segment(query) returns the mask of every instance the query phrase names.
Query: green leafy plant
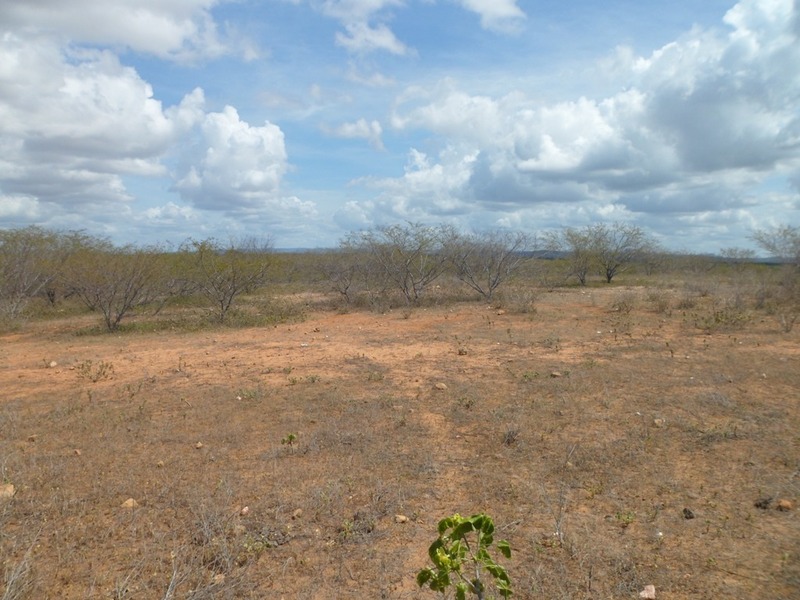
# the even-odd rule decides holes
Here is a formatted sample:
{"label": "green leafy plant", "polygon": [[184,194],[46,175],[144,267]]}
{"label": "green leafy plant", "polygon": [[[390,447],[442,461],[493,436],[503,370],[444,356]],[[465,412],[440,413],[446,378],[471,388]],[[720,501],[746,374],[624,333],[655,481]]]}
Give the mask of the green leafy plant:
{"label": "green leafy plant", "polygon": [[[429,546],[428,554],[434,566],[422,569],[417,573],[416,580],[420,587],[428,586],[431,590],[445,595],[452,586],[457,600],[466,600],[468,593],[479,600],[495,597],[487,595],[487,586],[485,582],[491,576],[494,587],[502,598],[509,598],[513,594],[510,579],[505,568],[494,561],[489,552],[495,528],[493,521],[488,515],[482,513],[467,517],[456,514],[440,521],[438,525],[438,538]],[[500,540],[496,547],[504,557],[511,558],[511,548],[507,541]]]}
{"label": "green leafy plant", "polygon": [[293,433],[288,433],[285,437],[281,439],[281,444],[289,447],[290,451],[294,451],[294,445],[297,440],[297,435]]}

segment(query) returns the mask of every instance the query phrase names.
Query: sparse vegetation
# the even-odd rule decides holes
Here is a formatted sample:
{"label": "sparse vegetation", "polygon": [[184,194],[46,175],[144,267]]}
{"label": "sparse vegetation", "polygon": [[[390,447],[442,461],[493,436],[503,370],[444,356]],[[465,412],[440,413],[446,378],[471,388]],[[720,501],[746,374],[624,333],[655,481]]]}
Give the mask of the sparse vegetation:
{"label": "sparse vegetation", "polygon": [[[594,266],[585,287],[562,280],[570,259],[529,256],[495,292],[491,302],[456,277],[451,264],[408,305],[400,288],[357,279],[348,303],[317,270],[318,255],[270,255],[263,285],[238,293],[223,325],[207,316],[211,301],[188,282],[190,253],[161,252],[154,300],[131,307],[111,336],[100,319],[72,291],[64,268],[30,299],[0,343],[0,598],[169,598],[173,600],[289,598],[420,598],[432,595],[428,583],[440,574],[436,562],[423,590],[414,581],[442,512],[491,513],[498,538],[507,539],[515,554],[507,564],[515,598],[635,598],[648,585],[673,598],[791,598],[800,583],[796,540],[800,538],[797,434],[800,428],[797,328],[781,326],[780,315],[790,316],[796,276],[791,265],[728,263],[703,257],[680,257],[650,273],[639,262],[616,274],[610,286]],[[478,590],[467,551],[461,573],[448,576],[468,597]],[[535,299],[535,315],[514,308],[514,293]],[[485,598],[502,595],[484,571]]]}

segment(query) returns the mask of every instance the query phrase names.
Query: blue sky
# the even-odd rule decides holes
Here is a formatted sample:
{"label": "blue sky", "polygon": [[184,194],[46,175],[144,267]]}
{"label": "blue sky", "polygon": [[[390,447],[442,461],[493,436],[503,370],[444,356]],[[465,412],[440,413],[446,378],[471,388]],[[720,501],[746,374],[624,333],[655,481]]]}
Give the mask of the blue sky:
{"label": "blue sky", "polygon": [[40,226],[83,230],[123,243],[179,243],[187,238],[271,236],[277,247],[332,247],[350,231],[404,221],[453,224],[464,231],[503,228],[534,232],[606,221],[623,221],[644,227],[671,249],[704,252],[753,245],[748,238],[753,229],[800,224],[800,13],[796,0],[676,0],[672,2],[515,0],[93,0],[5,0],[0,6],[0,227]]}

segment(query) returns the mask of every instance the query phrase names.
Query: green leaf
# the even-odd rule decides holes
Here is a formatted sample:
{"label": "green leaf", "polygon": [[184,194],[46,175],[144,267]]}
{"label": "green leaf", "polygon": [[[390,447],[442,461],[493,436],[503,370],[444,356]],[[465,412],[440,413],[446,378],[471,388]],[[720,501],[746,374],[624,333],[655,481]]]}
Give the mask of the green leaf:
{"label": "green leaf", "polygon": [[417,583],[419,587],[422,587],[432,579],[434,578],[435,574],[431,569],[423,569],[418,572],[416,578]]}
{"label": "green leaf", "polygon": [[513,595],[513,591],[511,589],[509,581],[500,581],[496,583],[497,589],[502,597],[507,599]]}
{"label": "green leaf", "polygon": [[463,538],[467,534],[476,529],[474,524],[470,521],[465,521],[458,524],[453,530],[450,537],[455,538]]}
{"label": "green leaf", "polygon": [[498,541],[497,547],[503,556],[510,559],[511,557],[511,548],[509,543],[505,540]]}
{"label": "green leaf", "polygon": [[491,575],[497,579],[503,580],[507,579],[507,575],[504,568],[498,565],[494,564],[486,564],[486,569]]}
{"label": "green leaf", "polygon": [[492,535],[495,530],[495,526],[490,517],[486,517],[483,523],[482,528],[483,533],[487,535]]}
{"label": "green leaf", "polygon": [[462,583],[457,584],[455,590],[455,594],[456,600],[466,600],[467,586],[465,583],[461,582]]}
{"label": "green leaf", "polygon": [[435,579],[431,581],[430,586],[431,590],[444,592],[450,586],[451,582],[449,576],[447,572],[440,572]]}
{"label": "green leaf", "polygon": [[438,550],[443,547],[443,543],[441,539],[438,539],[433,542],[429,548],[428,553],[433,563],[437,566],[439,566],[441,561],[440,560]]}
{"label": "green leaf", "polygon": [[467,546],[463,544],[461,540],[456,540],[458,541],[454,541],[450,548],[449,553],[451,560],[459,566],[463,561],[467,553]]}
{"label": "green leaf", "polygon": [[454,526],[454,519],[459,517],[457,514],[452,517],[449,517],[441,520],[438,525],[438,532],[440,536],[444,534],[446,530]]}

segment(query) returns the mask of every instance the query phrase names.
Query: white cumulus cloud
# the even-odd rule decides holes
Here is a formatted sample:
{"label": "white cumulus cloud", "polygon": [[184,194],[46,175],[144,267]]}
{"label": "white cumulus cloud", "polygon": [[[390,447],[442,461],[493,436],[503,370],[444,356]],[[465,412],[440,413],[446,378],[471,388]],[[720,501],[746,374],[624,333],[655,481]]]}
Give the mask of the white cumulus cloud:
{"label": "white cumulus cloud", "polygon": [[368,141],[371,146],[379,150],[384,148],[383,143],[381,138],[383,131],[381,124],[376,120],[367,121],[366,119],[362,118],[354,122],[347,122],[333,128],[325,127],[323,129],[327,134],[346,139],[362,139]]}
{"label": "white cumulus cloud", "polygon": [[203,92],[198,89],[186,95],[178,105],[165,108],[153,95],[153,89],[134,70],[121,64],[116,56],[106,51],[66,50],[47,38],[27,39],[7,32],[0,39],[0,146],[4,150],[0,165],[0,190],[7,194],[20,195],[65,206],[98,201],[126,201],[131,199],[120,178],[124,175],[163,175],[167,172],[159,160],[173,144],[190,130],[203,114]]}
{"label": "white cumulus cloud", "polygon": [[425,167],[401,177],[370,182],[382,189],[382,198],[389,204],[392,198],[411,215],[415,210],[432,215],[442,210],[435,199],[458,194],[488,208],[526,210],[538,204],[569,203],[577,205],[592,203],[594,214],[623,209],[640,214],[709,212],[725,206],[733,209],[753,207],[747,193],[730,194],[732,189],[753,189],[769,177],[788,176],[800,167],[800,43],[797,30],[797,9],[793,0],[743,0],[727,13],[724,28],[704,30],[696,28],[645,57],[635,57],[630,50],[620,49],[608,73],[622,82],[624,90],[607,97],[548,103],[517,92],[498,97],[470,94],[451,81],[442,81],[438,86],[409,88],[399,96],[390,122],[399,130],[432,132],[448,150],[438,157],[426,158]]}
{"label": "white cumulus cloud", "polygon": [[481,24],[485,29],[503,32],[512,32],[517,31],[526,17],[525,13],[521,10],[517,4],[517,0],[458,0],[458,3],[466,9],[479,15],[480,16]]}
{"label": "white cumulus cloud", "polygon": [[[185,61],[206,57],[217,57],[231,52],[240,43],[221,37],[210,11],[221,0],[73,0],[66,2],[59,0],[4,0],[0,5],[0,21],[6,28],[34,32],[57,32],[71,41],[127,47],[135,51],[147,53],[173,60]],[[240,50],[244,52],[252,52],[249,44],[242,44]]]}
{"label": "white cumulus cloud", "polygon": [[222,112],[207,114],[200,128],[200,138],[196,150],[197,155],[190,158],[191,164],[174,186],[182,196],[200,208],[215,210],[231,210],[264,206],[278,198],[281,180],[288,168],[288,162],[283,133],[276,125],[266,122],[261,126],[253,126],[241,120],[235,108],[227,105]]}

